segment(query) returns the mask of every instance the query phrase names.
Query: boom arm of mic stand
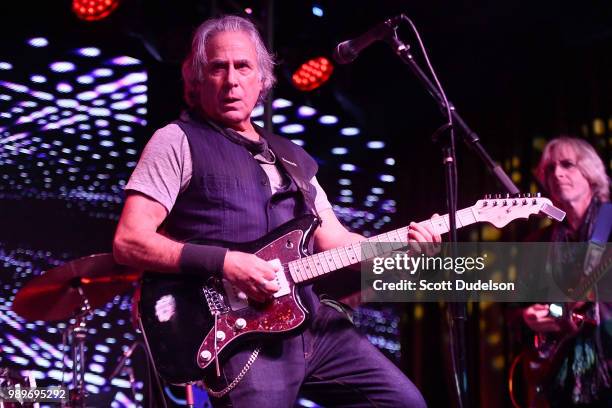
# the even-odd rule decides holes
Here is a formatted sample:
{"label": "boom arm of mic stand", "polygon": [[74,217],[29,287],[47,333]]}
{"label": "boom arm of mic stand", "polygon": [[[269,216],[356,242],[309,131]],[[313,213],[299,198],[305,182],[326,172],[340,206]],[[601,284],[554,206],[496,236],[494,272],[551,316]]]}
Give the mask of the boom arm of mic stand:
{"label": "boom arm of mic stand", "polygon": [[[460,127],[463,141],[479,156],[489,170],[499,181],[510,194],[518,194],[519,190],[499,164],[493,161],[490,156],[480,143],[480,140],[477,134],[471,130],[455,109],[453,105],[449,102],[451,114],[454,122]],[[446,107],[443,99],[438,91],[413,58],[411,54],[408,46],[403,43],[395,36],[389,36],[384,40],[390,44],[396,53],[411,70],[421,82],[429,93],[438,104],[441,110],[445,113]]]}

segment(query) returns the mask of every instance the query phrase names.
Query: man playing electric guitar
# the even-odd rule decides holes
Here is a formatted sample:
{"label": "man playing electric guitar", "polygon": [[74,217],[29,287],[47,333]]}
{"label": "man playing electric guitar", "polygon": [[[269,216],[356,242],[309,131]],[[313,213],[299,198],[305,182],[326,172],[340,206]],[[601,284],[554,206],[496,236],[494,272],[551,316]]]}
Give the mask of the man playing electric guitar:
{"label": "man playing electric guitar", "polygon": [[[552,336],[560,341],[558,351],[564,355],[547,355],[544,359],[554,369],[547,381],[548,388],[539,388],[542,384],[527,384],[531,388],[537,388],[543,393],[544,404],[532,402],[533,406],[561,406],[576,405],[611,406],[612,402],[610,374],[612,365],[612,306],[605,303],[570,304],[535,304],[523,310],[523,318],[528,327],[537,333],[541,343]],[[530,237],[528,241],[555,242],[585,242],[590,240],[602,206],[609,201],[610,186],[603,162],[592,147],[581,139],[561,137],[548,142],[536,171],[540,182],[548,192],[553,203],[567,213],[566,221],[561,224],[554,224]],[[545,349],[547,344],[539,344],[540,348]]]}
{"label": "man playing electric guitar", "polygon": [[[311,228],[315,250],[320,251],[362,241],[364,237],[350,232],[339,222],[316,178],[317,164],[307,153],[287,139],[272,134],[254,125],[250,117],[257,102],[265,98],[274,83],[273,61],[254,25],[246,19],[234,15],[205,21],[196,31],[190,52],[183,64],[184,96],[189,109],[180,119],[157,131],[148,143],[126,188],[127,197],[114,242],[114,254],[118,262],[169,276],[225,279],[242,291],[250,301],[265,302],[280,289],[274,279],[281,265],[265,261],[254,254],[228,248],[228,243],[240,243],[259,239],[282,224],[306,214],[316,215],[320,222]],[[292,407],[300,391],[307,391],[326,406],[424,407],[424,399],[411,381],[355,330],[344,316],[334,308],[321,304],[308,286],[300,289],[300,298],[310,313],[307,323],[285,335],[262,340],[261,346],[248,341],[221,362],[220,377],[213,375],[205,381],[215,406],[256,407]],[[155,304],[154,317],[159,322],[171,322],[181,300],[163,295]],[[440,242],[440,235],[418,224],[411,224],[405,240],[415,243]],[[209,362],[214,357],[207,349],[199,357]],[[214,295],[206,291],[210,307],[215,308]],[[233,327],[243,327],[249,322],[236,320]],[[216,341],[223,341],[223,332],[217,332]]]}

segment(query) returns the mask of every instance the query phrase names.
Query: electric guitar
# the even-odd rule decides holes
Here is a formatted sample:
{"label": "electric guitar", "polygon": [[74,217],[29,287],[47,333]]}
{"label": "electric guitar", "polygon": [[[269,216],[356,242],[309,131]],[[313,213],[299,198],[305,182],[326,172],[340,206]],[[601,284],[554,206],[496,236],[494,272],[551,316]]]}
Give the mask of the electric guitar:
{"label": "electric guitar", "polygon": [[[509,391],[513,407],[550,408],[549,395],[551,386],[572,344],[572,340],[580,334],[595,329],[597,322],[588,313],[588,309],[592,304],[581,301],[554,305],[560,311],[552,314],[559,322],[562,330],[558,333],[536,333],[532,347],[517,355],[511,365],[508,376]],[[578,282],[575,288],[569,288],[567,294],[575,299],[591,298],[587,294],[596,287],[595,286],[612,268],[612,253],[608,250],[603,255],[596,266]],[[521,387],[516,387],[516,380],[521,379]],[[517,371],[520,366],[522,371]]]}
{"label": "electric guitar", "polygon": [[[271,300],[263,304],[251,301],[241,291],[225,280],[205,279],[193,276],[147,272],[143,277],[139,307],[143,330],[159,374],[169,383],[178,384],[201,380],[213,365],[238,343],[259,336],[285,333],[297,328],[306,320],[307,310],[299,298],[298,285],[310,283],[318,278],[351,265],[382,255],[375,252],[385,246],[387,252],[405,247],[407,238],[408,226],[372,237],[362,242],[309,255],[307,249],[317,224],[315,216],[307,215],[284,224],[257,241],[233,245],[230,249],[254,254],[263,259],[281,266],[275,280],[280,289]],[[488,222],[499,228],[514,220],[536,214],[546,215],[560,221],[566,214],[552,205],[549,199],[537,196],[480,199],[471,207],[458,211],[456,215],[457,228],[481,222]],[[449,232],[449,215],[444,215],[421,222],[440,234]],[[385,245],[368,245],[386,243]]]}

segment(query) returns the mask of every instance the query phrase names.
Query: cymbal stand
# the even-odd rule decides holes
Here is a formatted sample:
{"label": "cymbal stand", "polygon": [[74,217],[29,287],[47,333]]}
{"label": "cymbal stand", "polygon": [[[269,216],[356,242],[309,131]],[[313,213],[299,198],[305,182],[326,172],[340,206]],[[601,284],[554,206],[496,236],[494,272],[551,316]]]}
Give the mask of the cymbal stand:
{"label": "cymbal stand", "polygon": [[136,381],[133,368],[127,365],[129,359],[135,350],[139,346],[144,346],[139,340],[133,342],[131,346],[125,351],[118,361],[117,365],[108,378],[108,381],[112,381],[116,377],[121,374],[128,374],[129,381],[134,399],[134,403],[137,401],[136,397],[137,393],[136,386]]}
{"label": "cymbal stand", "polygon": [[76,287],[81,297],[81,305],[80,309],[75,315],[76,322],[68,328],[71,342],[73,365],[72,389],[70,392],[70,399],[69,406],[72,408],[84,407],[86,394],[85,385],[85,343],[87,335],[86,319],[93,314],[88,300],[79,282]]}
{"label": "cymbal stand", "polygon": [[134,403],[138,403],[137,397],[136,380],[134,372],[134,369],[131,367],[124,367],[123,372],[127,373],[128,375],[130,386],[132,391],[132,395],[134,399]]}

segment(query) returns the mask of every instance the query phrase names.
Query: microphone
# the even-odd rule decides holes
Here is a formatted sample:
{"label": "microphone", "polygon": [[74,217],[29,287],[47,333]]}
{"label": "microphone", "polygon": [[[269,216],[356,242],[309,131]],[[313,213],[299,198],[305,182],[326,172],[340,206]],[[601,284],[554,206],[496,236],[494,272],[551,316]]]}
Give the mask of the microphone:
{"label": "microphone", "polygon": [[348,64],[355,60],[362,51],[374,42],[381,40],[388,36],[399,24],[403,18],[403,15],[399,15],[391,18],[383,22],[378,24],[362,35],[356,38],[339,43],[333,53],[333,59],[339,64]]}
{"label": "microphone", "polygon": [[117,365],[111,374],[108,379],[111,380],[117,376],[121,371],[124,367],[127,360],[132,354],[137,346],[139,346],[139,342],[136,341],[131,345],[129,349],[125,351],[118,361]]}

